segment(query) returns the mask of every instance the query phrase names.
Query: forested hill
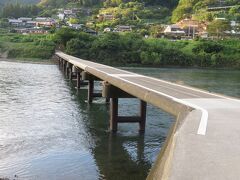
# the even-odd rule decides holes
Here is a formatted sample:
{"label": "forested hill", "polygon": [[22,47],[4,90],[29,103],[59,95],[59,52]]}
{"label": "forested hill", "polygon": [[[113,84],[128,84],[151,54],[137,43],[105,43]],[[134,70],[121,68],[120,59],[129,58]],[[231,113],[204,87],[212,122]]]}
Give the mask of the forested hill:
{"label": "forested hill", "polygon": [[10,4],[11,3],[15,3],[24,4],[22,3],[27,4],[35,4],[39,2],[41,0],[0,0],[0,6],[8,3]]}
{"label": "forested hill", "polygon": [[[132,0],[41,0],[40,4],[44,6],[51,7],[60,7],[65,5],[69,3],[78,3],[81,5],[90,6],[107,4],[108,5],[116,6],[122,3],[132,2],[130,1]],[[165,6],[169,8],[173,8],[177,5],[179,0],[142,0],[138,2],[140,2],[144,3],[146,5],[160,5]]]}
{"label": "forested hill", "polygon": [[[173,12],[172,17],[172,22],[176,22],[182,19],[187,18],[191,18],[199,20],[211,21],[215,18],[218,17],[222,17],[234,20],[240,20],[240,0],[179,0],[179,3],[177,7]],[[221,10],[213,12],[210,12],[206,9],[209,7],[222,7],[225,6],[236,6],[229,9],[230,10],[224,10],[226,11]]]}

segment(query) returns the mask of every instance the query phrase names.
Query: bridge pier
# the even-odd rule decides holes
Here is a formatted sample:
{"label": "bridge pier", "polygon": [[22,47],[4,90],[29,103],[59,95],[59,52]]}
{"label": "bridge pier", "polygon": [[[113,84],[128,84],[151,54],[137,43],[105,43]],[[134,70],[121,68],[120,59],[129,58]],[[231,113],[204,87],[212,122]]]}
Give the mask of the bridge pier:
{"label": "bridge pier", "polygon": [[65,74],[68,79],[69,79],[69,73],[71,64],[68,62],[66,62],[66,69]]}
{"label": "bridge pier", "polygon": [[[80,89],[81,85],[88,85],[88,83],[83,81],[82,79],[82,75],[81,74],[82,70],[78,68],[71,64],[67,67],[69,67],[68,70],[68,76],[69,80],[77,82],[76,83],[75,85],[77,89]],[[65,74],[67,74],[66,72]]]}
{"label": "bridge pier", "polygon": [[69,80],[72,80],[72,75],[73,71],[72,68],[73,70],[73,65],[69,63],[68,70],[68,76]]}
{"label": "bridge pier", "polygon": [[102,94],[100,93],[94,93],[94,81],[100,81],[100,79],[84,71],[80,74],[82,74],[82,80],[87,80],[88,82],[88,103],[92,103],[94,97],[102,97]]}
{"label": "bridge pier", "polygon": [[81,75],[79,70],[78,69],[76,73],[77,75],[77,87],[76,85],[77,89],[80,89],[81,85],[80,83],[81,79]]}
{"label": "bridge pier", "polygon": [[62,63],[62,59],[60,57],[56,56],[57,60],[58,58],[59,69],[61,69]]}
{"label": "bridge pier", "polygon": [[61,69],[64,73],[65,68],[64,70],[65,67],[64,66],[65,60],[63,59],[61,59]]}
{"label": "bridge pier", "polygon": [[63,64],[63,71],[65,75],[66,72],[67,60],[66,62],[64,59]]}
{"label": "bridge pier", "polygon": [[117,132],[118,127],[118,123],[139,123],[139,131],[140,133],[144,133],[145,132],[146,120],[146,113],[147,103],[144,101],[140,100],[139,113],[139,115],[137,116],[119,116],[118,111],[118,99],[121,98],[136,98],[131,95],[112,85],[106,82],[104,82],[103,85],[103,97],[110,98],[110,130],[113,132]]}

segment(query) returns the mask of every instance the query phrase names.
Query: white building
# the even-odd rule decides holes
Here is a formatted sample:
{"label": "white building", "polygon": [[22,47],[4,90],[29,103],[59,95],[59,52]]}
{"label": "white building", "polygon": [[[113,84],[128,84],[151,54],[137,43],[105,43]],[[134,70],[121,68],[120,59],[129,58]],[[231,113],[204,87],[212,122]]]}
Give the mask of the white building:
{"label": "white building", "polygon": [[69,27],[71,27],[73,29],[79,30],[80,28],[81,30],[84,25],[82,24],[71,24],[70,22]]}
{"label": "white building", "polygon": [[65,18],[65,14],[64,13],[60,13],[59,12],[58,17],[60,20],[64,20]]}
{"label": "white building", "polygon": [[8,19],[9,24],[12,26],[17,26],[15,27],[23,26],[23,24],[24,24],[22,20],[14,19]]}
{"label": "white building", "polygon": [[186,34],[184,30],[177,25],[175,24],[171,24],[173,25],[168,25],[164,31],[164,34],[169,35],[180,35],[178,36],[185,35]]}

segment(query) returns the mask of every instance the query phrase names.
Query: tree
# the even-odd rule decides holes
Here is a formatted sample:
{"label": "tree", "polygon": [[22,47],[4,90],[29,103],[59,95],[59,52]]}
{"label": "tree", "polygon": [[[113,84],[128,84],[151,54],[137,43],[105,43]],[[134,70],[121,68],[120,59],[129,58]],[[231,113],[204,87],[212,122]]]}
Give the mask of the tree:
{"label": "tree", "polygon": [[225,20],[223,20],[217,19],[219,20],[215,20],[210,23],[207,28],[208,33],[211,35],[217,35],[218,38],[219,36],[224,34],[224,31],[231,30],[231,27],[229,21]]}
{"label": "tree", "polygon": [[42,10],[40,8],[35,5],[21,5],[17,3],[18,4],[6,4],[3,8],[0,16],[3,18],[8,18],[10,17],[17,18],[25,16],[30,16],[28,17],[35,16]]}
{"label": "tree", "polygon": [[75,18],[70,18],[69,21],[70,24],[79,24],[80,23],[79,19]]}
{"label": "tree", "polygon": [[61,45],[66,46],[67,42],[72,39],[77,37],[77,35],[76,31],[72,30],[74,29],[67,28],[63,28],[59,30],[55,33],[54,41]]}

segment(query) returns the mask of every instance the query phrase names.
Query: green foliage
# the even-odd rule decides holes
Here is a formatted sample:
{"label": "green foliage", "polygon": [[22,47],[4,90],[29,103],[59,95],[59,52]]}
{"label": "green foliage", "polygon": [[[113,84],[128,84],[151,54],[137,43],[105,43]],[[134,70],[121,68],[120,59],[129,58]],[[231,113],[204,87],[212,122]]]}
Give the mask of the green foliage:
{"label": "green foliage", "polygon": [[66,53],[86,59],[91,59],[98,62],[113,65],[122,65],[139,64],[151,66],[188,66],[211,67],[229,67],[240,68],[240,43],[238,40],[212,41],[206,41],[202,40],[196,41],[171,41],[164,39],[145,39],[141,36],[133,33],[126,33],[122,34],[114,33],[107,33],[100,36],[94,36],[83,33],[77,33],[74,38],[70,38],[66,45]]}
{"label": "green foliage", "polygon": [[[118,6],[121,4],[131,2],[128,0],[103,0],[105,1],[97,0],[41,0],[40,5],[46,7],[61,7],[67,5],[65,4],[69,4],[73,3],[78,4],[82,6],[94,6],[103,3],[105,7],[113,7]],[[176,6],[178,2],[178,0],[160,0],[162,1],[156,0],[145,0],[143,1],[135,1],[137,2],[141,2],[147,5],[158,5],[165,6],[169,8],[172,8]],[[134,0],[133,2],[135,2]]]}
{"label": "green foliage", "polygon": [[136,2],[130,2],[126,3],[122,3],[117,6],[113,7],[102,8],[99,12],[99,14],[109,14],[113,15],[114,19],[112,20],[104,20],[103,18],[98,19],[97,22],[96,26],[100,29],[102,30],[106,27],[111,27],[113,28],[117,25],[121,24],[128,25],[132,25],[136,27],[136,29],[138,29],[142,27],[145,23],[147,23],[152,20],[156,20],[157,23],[161,23],[169,21],[167,20],[169,19],[165,18],[170,16],[170,11],[168,8],[161,6],[147,6],[146,7],[144,3]]}
{"label": "green foliage", "polygon": [[80,20],[76,18],[70,18],[68,22],[72,24],[79,24],[80,22]]}
{"label": "green foliage", "polygon": [[218,43],[214,42],[210,42],[212,41],[208,42],[204,42],[199,44],[192,49],[193,53],[197,53],[196,54],[201,52],[208,53],[217,53],[221,52],[224,48],[224,46]]}
{"label": "green foliage", "polygon": [[1,34],[0,37],[0,45],[1,43],[0,51],[7,52],[8,52],[8,57],[11,58],[32,58],[43,59],[47,59],[51,58],[55,50],[55,43],[53,43],[49,37],[45,35],[28,35],[6,34]]}
{"label": "green foliage", "polygon": [[215,35],[219,36],[223,34],[223,32],[227,30],[231,30],[231,27],[229,22],[225,20],[215,20],[213,21],[208,25],[207,30],[210,35]]}
{"label": "green foliage", "polygon": [[[41,0],[18,0],[17,2],[22,4],[35,4],[39,2]],[[1,5],[7,4],[11,4],[16,3],[16,1],[17,0],[0,0],[0,7],[1,9]]]}
{"label": "green foliage", "polygon": [[9,18],[9,17],[13,18],[26,17],[30,17],[38,15],[40,13],[41,9],[35,5],[28,5],[12,4],[6,4],[3,8],[0,15],[1,18]]}
{"label": "green foliage", "polygon": [[40,6],[55,8],[57,8],[65,6],[69,3],[76,3],[80,5],[88,6],[92,6],[100,3],[102,1],[98,0],[41,0],[40,4],[39,2]]}
{"label": "green foliage", "polygon": [[83,32],[81,32],[74,38],[68,41],[66,47],[66,52],[69,54],[83,58],[90,58],[89,50],[91,47],[93,40],[94,42],[95,37]]}
{"label": "green foliage", "polygon": [[72,39],[78,36],[77,35],[77,34],[75,30],[68,28],[62,28],[56,32],[54,37],[54,41],[59,44],[61,44],[65,46],[66,46],[67,42]]}
{"label": "green foliage", "polygon": [[[201,20],[212,21],[214,17],[224,17],[233,20],[238,20],[240,19],[239,8],[240,2],[237,0],[226,0],[223,4],[219,2],[221,1],[215,0],[180,0],[178,5],[176,9],[173,11],[172,16],[172,22],[174,23],[185,18],[189,18],[193,17],[195,19]],[[215,11],[207,11],[207,7],[212,7],[227,6],[236,6],[227,11],[228,10],[222,11],[223,10]]]}

